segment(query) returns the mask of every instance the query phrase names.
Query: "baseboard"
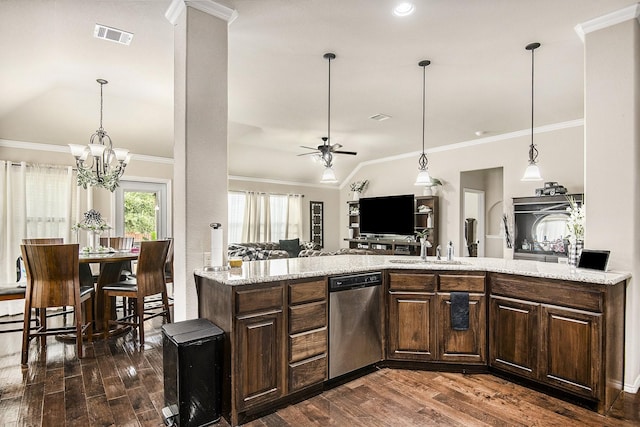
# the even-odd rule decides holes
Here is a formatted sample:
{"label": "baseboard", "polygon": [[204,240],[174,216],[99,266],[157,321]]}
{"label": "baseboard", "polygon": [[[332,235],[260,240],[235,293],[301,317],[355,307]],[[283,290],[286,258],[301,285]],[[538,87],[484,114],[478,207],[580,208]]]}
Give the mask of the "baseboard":
{"label": "baseboard", "polygon": [[640,373],[635,379],[635,381],[631,384],[625,383],[624,386],[624,391],[625,393],[636,394],[640,388]]}

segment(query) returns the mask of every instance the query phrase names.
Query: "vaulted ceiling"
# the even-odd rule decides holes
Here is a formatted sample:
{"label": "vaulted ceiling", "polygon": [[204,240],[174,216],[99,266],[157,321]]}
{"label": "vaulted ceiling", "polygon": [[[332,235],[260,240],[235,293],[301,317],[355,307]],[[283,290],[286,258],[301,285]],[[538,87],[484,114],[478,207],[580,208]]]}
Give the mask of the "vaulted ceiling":
{"label": "vaulted ceiling", "polygon": [[[425,58],[433,61],[426,71],[427,92],[426,147],[435,147],[530,128],[531,55],[524,47],[535,40],[543,45],[536,52],[536,127],[583,118],[583,44],[574,30],[574,26],[631,4],[628,0],[415,0],[415,14],[401,19],[390,13],[397,0],[228,0],[223,3],[237,10],[239,16],[229,27],[229,175],[317,184],[322,170],[300,146],[318,146],[327,132],[327,62],[322,55],[333,51],[338,57],[332,62],[331,139],[358,156],[338,155],[334,165],[339,179],[344,179],[360,162],[419,151],[422,139],[422,71],[417,62]],[[99,125],[99,77],[110,81],[104,89],[104,126],[117,146],[128,148],[135,154],[173,157],[173,27],[164,16],[170,0],[1,0],[0,5],[0,139],[54,144],[85,143]],[[94,38],[93,28],[98,23],[135,33],[130,47]],[[376,114],[390,115],[388,120],[376,121],[369,118]]]}

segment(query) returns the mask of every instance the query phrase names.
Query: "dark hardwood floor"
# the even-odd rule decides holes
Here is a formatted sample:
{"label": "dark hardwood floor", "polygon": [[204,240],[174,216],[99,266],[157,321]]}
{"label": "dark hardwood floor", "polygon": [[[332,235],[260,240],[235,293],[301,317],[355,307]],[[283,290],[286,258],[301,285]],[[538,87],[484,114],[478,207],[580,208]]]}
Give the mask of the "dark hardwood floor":
{"label": "dark hardwood floor", "polygon": [[[528,389],[488,374],[472,375],[391,369],[385,368],[327,391],[300,403],[283,408],[272,414],[246,424],[253,427],[334,425],[339,426],[597,426],[640,426],[640,394],[624,396],[606,418],[591,411]],[[132,332],[116,338],[86,344],[86,357],[78,362],[73,345],[61,343],[51,336],[45,348],[35,340],[31,342],[28,369],[20,368],[20,333],[0,334],[0,426],[163,426],[160,410],[164,405],[163,385],[161,319],[147,322],[145,347],[139,351]],[[227,423],[223,420],[216,426],[227,427]]]}

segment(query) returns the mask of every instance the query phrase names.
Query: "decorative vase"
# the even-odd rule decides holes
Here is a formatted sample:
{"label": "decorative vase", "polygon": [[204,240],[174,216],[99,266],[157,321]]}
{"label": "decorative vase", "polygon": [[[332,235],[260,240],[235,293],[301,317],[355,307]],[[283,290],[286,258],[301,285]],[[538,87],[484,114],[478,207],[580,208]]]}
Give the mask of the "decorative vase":
{"label": "decorative vase", "polygon": [[354,201],[358,201],[360,197],[360,193],[356,191],[355,190],[352,194],[352,200]]}
{"label": "decorative vase", "polygon": [[90,231],[88,233],[88,245],[91,249],[95,251],[96,249],[100,247],[100,232]]}
{"label": "decorative vase", "polygon": [[429,243],[426,238],[420,238],[420,256],[422,260],[426,260],[427,256],[427,250],[429,246],[428,243]]}
{"label": "decorative vase", "polygon": [[584,244],[583,240],[578,240],[569,244],[568,261],[568,265],[576,266],[580,257]]}

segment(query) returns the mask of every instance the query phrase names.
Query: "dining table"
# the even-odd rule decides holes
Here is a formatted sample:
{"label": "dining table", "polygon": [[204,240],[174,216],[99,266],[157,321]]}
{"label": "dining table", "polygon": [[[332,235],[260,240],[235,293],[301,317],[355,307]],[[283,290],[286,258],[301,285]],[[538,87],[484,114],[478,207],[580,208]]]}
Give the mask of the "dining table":
{"label": "dining table", "polygon": [[93,284],[93,275],[90,268],[90,264],[100,264],[99,273],[95,282],[96,293],[94,303],[94,331],[101,333],[104,317],[106,314],[115,319],[115,304],[112,304],[112,313],[105,314],[104,309],[104,293],[101,289],[105,286],[114,283],[119,282],[122,271],[127,264],[138,259],[139,251],[133,250],[125,250],[123,251],[101,252],[93,253],[81,252],[79,257],[81,282],[86,282],[90,279]]}

